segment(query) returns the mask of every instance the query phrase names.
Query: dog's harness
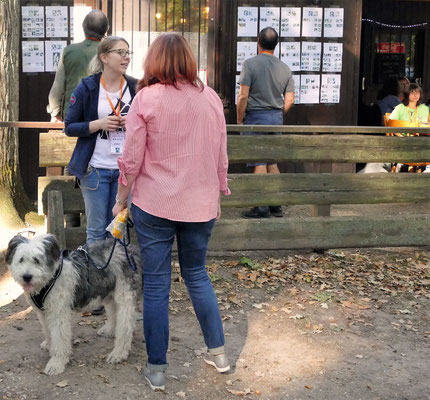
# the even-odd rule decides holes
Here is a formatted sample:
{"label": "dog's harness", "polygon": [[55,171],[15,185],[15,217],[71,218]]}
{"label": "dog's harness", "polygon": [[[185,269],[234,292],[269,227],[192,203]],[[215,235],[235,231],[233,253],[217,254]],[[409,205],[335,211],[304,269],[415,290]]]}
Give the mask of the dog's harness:
{"label": "dog's harness", "polygon": [[38,294],[34,295],[35,294],[30,294],[30,297],[36,307],[42,311],[44,310],[44,302],[48,294],[49,294],[61,273],[62,271],[63,265],[64,255],[67,250],[65,250],[61,252],[60,261],[59,265],[52,279],[40,290]]}

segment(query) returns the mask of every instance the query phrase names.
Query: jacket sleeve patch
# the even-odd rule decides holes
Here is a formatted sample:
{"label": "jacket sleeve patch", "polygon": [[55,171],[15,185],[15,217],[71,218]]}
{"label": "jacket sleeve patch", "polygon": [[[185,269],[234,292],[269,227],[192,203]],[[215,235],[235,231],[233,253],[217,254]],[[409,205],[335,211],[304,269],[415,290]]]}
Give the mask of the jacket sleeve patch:
{"label": "jacket sleeve patch", "polygon": [[75,96],[73,92],[70,98],[70,105],[74,105],[76,101],[76,97]]}

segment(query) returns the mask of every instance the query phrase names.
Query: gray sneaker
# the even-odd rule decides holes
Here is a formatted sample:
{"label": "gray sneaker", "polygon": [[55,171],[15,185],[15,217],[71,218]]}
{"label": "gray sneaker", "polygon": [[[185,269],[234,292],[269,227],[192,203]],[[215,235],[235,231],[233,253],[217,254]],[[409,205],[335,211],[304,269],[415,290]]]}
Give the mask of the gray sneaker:
{"label": "gray sneaker", "polygon": [[152,371],[148,368],[146,366],[143,370],[143,374],[146,380],[149,384],[152,390],[157,391],[164,391],[165,389],[165,372],[161,371]]}
{"label": "gray sneaker", "polygon": [[207,352],[203,355],[203,357],[204,361],[208,364],[214,366],[217,370],[218,372],[222,373],[226,372],[230,370],[230,367],[229,362],[227,356],[223,353],[216,355],[212,355],[211,353]]}

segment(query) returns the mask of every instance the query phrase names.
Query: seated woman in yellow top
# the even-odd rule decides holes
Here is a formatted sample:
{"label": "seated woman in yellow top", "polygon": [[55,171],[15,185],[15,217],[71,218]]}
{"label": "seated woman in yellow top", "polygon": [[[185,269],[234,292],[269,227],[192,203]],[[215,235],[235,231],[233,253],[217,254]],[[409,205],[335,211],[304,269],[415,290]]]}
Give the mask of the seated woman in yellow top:
{"label": "seated woman in yellow top", "polygon": [[406,89],[404,93],[404,97],[402,103],[395,107],[393,111],[390,116],[390,119],[395,120],[401,120],[413,123],[429,123],[429,107],[423,104],[423,93],[421,87],[415,83],[411,83]]}

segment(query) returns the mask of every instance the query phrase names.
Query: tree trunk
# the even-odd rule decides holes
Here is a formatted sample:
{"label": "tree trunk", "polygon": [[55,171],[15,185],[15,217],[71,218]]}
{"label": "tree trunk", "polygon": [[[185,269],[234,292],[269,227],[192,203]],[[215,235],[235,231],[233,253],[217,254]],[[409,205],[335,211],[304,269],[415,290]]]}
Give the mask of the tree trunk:
{"label": "tree trunk", "polygon": [[[0,121],[17,121],[19,117],[19,70],[20,64],[19,60],[20,28],[20,0],[0,0]],[[24,215],[29,207],[29,201],[24,191],[19,171],[18,148],[18,128],[0,128],[0,230],[22,225]]]}

